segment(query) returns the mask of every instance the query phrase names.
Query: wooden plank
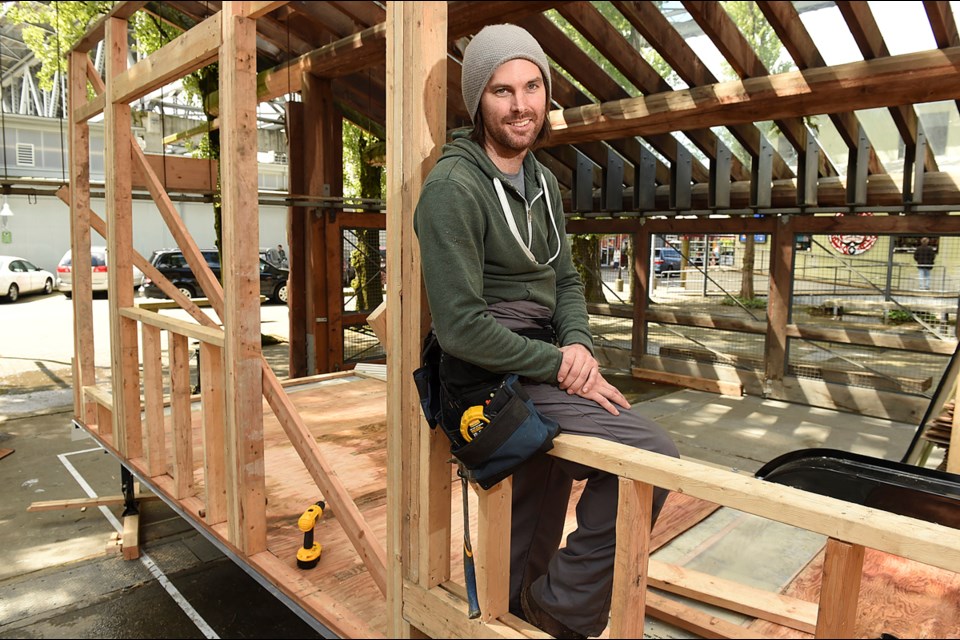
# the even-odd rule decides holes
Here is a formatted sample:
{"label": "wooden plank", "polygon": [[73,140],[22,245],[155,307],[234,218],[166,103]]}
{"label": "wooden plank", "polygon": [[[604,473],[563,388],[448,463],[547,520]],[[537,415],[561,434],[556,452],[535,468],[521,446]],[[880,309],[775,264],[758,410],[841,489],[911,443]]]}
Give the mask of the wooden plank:
{"label": "wooden plank", "polygon": [[[387,356],[387,484],[395,490],[387,493],[387,555],[391,560],[388,569],[387,610],[387,634],[396,637],[413,633],[405,610],[403,583],[410,581],[427,590],[449,572],[450,510],[449,490],[444,496],[442,483],[428,485],[445,472],[438,466],[439,454],[422,451],[420,433],[426,428],[412,374],[418,365],[422,338],[426,331],[425,308],[416,238],[413,233],[412,217],[425,177],[438,158],[446,137],[447,3],[392,3],[387,4],[387,163],[391,168],[387,176],[387,305],[390,310],[386,332],[393,337]],[[426,532],[425,525],[444,522],[439,531]],[[438,438],[425,441],[433,447],[444,446]]]}
{"label": "wooden plank", "polygon": [[594,438],[561,434],[555,440],[550,454],[622,476],[650,483],[672,491],[681,491],[693,496],[852,543],[885,551],[954,571],[960,571],[960,541],[950,528],[767,482],[743,475]]}
{"label": "wooden plank", "polygon": [[121,537],[121,547],[123,556],[125,560],[132,560],[140,557],[139,540],[139,514],[129,514],[123,517],[123,521]]}
{"label": "wooden plank", "polygon": [[[194,193],[212,193],[216,186],[216,178],[219,174],[218,162],[212,159],[170,156],[165,156],[157,154],[143,154],[153,171],[153,175],[158,176],[165,191],[178,191]],[[133,163],[132,168],[132,186],[139,188],[147,188],[151,179],[144,172],[140,163]]]}
{"label": "wooden plank", "polygon": [[387,340],[387,318],[386,301],[382,301],[367,317],[367,322],[386,352],[389,347]]}
{"label": "wooden plank", "polygon": [[675,602],[665,597],[652,593],[647,593],[647,610],[650,616],[685,630],[690,631],[702,638],[764,638],[765,636],[752,631],[746,627],[735,624],[719,617],[713,616],[698,609]]}
{"label": "wooden plank", "polygon": [[651,535],[650,548],[652,553],[664,546],[676,537],[696,525],[718,509],[719,505],[678,493],[670,493],[659,515]]}
{"label": "wooden plank", "polygon": [[[31,503],[26,510],[29,512],[35,512],[72,509],[77,508],[83,509],[102,506],[113,506],[125,504],[126,500],[125,496],[121,495],[115,496],[104,496],[92,498],[65,499],[57,500],[39,501]],[[145,501],[160,500],[159,496],[137,494],[133,497],[137,501]]]}
{"label": "wooden plank", "polygon": [[954,409],[952,413],[950,436],[950,443],[946,450],[946,471],[950,473],[960,474],[960,411],[956,411],[956,407],[960,405],[960,384],[956,384],[954,391]]}
{"label": "wooden plank", "polygon": [[[94,333],[93,329],[90,221],[89,211],[90,199],[90,175],[89,126],[84,122],[75,122],[71,116],[69,125],[70,181],[71,201],[76,205],[70,205],[70,247],[73,258],[72,299],[74,405],[74,417],[91,424],[97,420],[95,406],[86,406],[80,389],[96,385]],[[68,99],[71,115],[86,99],[86,88],[85,75],[89,59],[85,52],[75,51],[70,54]],[[105,228],[103,237],[107,237]]]}
{"label": "wooden plank", "polygon": [[187,337],[176,333],[168,333],[168,346],[170,381],[171,426],[173,451],[171,474],[174,480],[174,498],[183,499],[194,495],[194,476],[191,407],[191,391],[190,366]]}
{"label": "wooden plank", "polygon": [[610,638],[642,638],[644,634],[644,619],[645,615],[652,520],[653,487],[649,484],[620,478],[616,533],[617,544],[616,548],[611,606]]}
{"label": "wooden plank", "polygon": [[223,347],[225,343],[224,332],[218,329],[199,325],[169,316],[165,316],[153,311],[148,311],[141,307],[131,307],[119,310],[122,316],[141,323],[188,337],[213,346]]}
{"label": "wooden plank", "polygon": [[271,1],[263,0],[265,1],[254,1],[246,2],[241,14],[247,18],[255,20],[268,14],[278,8],[289,4],[289,0]]}
{"label": "wooden plank", "polygon": [[216,13],[199,24],[186,31],[159,49],[122,72],[112,76],[113,83],[109,85],[108,97],[114,103],[127,104],[138,99],[215,61],[221,42],[221,13]]}
{"label": "wooden plank", "polygon": [[[309,225],[310,209],[300,206],[289,206],[287,216],[287,242],[289,249],[288,297],[289,339],[289,377],[296,378],[308,375],[308,344],[307,335],[312,333],[312,322],[308,322],[307,284],[309,280],[308,267],[310,260],[307,254],[308,247],[306,230]],[[288,143],[288,174],[289,196],[305,192],[306,122],[303,102],[287,102],[285,124]]]}
{"label": "wooden plank", "polygon": [[220,86],[223,102],[221,141],[223,240],[223,318],[225,329],[224,364],[227,388],[226,409],[227,484],[233,489],[227,493],[231,539],[248,556],[266,548],[265,497],[263,448],[262,383],[259,310],[259,209],[248,205],[258,200],[256,96],[256,22],[241,16],[242,4],[227,3],[222,9],[222,35],[219,62]]}
{"label": "wooden plank", "polygon": [[479,511],[477,540],[475,550],[475,562],[477,581],[477,590],[481,613],[481,620],[489,622],[509,612],[510,580],[509,581],[512,495],[512,479],[508,478],[488,490],[477,489]]}
{"label": "wooden plank", "polygon": [[[136,323],[122,317],[119,312],[120,308],[133,306],[133,282],[132,259],[133,234],[132,193],[129,149],[134,142],[131,132],[131,111],[129,105],[108,102],[105,108],[104,153],[106,179],[107,241],[111,267],[108,271],[111,351],[111,380],[114,403],[114,430],[120,450],[129,458],[141,456],[143,452],[139,379],[138,334]],[[106,63],[108,92],[117,76],[126,69],[128,26],[125,20],[113,17],[106,27]]]}
{"label": "wooden plank", "polygon": [[211,525],[226,521],[227,517],[227,490],[225,426],[225,393],[223,355],[223,348],[206,343],[200,343],[200,369],[199,376],[204,446],[204,473],[205,521]]}
{"label": "wooden plank", "polygon": [[650,559],[648,581],[651,587],[750,616],[766,620],[811,634],[815,631],[817,619],[817,607],[815,603],[781,595],[675,565],[668,564]]}
{"label": "wooden plank", "polygon": [[551,638],[549,635],[511,615],[505,616],[501,619],[487,622],[479,619],[469,620],[465,595],[462,591],[446,584],[428,589],[409,582],[403,582],[403,616],[428,637],[435,638],[467,639],[476,638]]}
{"label": "wooden plank", "polygon": [[863,546],[848,543],[831,538],[827,542],[826,546],[815,638],[854,638],[857,609],[865,550]]}
{"label": "wooden plank", "polygon": [[13,449],[6,448],[2,448],[1,450],[0,448],[0,459],[2,459],[10,455],[16,451]]}
{"label": "wooden plank", "polygon": [[630,372],[635,379],[666,383],[728,396],[739,397],[743,395],[743,386],[735,383],[683,375],[656,370],[633,367]]}
{"label": "wooden plank", "polygon": [[159,327],[142,324],[141,329],[144,408],[144,418],[146,433],[145,443],[148,475],[152,477],[166,472],[167,457],[164,412],[163,383],[161,355],[161,336]]}
{"label": "wooden plank", "polygon": [[550,112],[552,128],[551,145],[629,136],[647,135],[672,131],[753,122],[757,113],[762,112],[769,118],[793,117],[872,108],[904,103],[930,102],[955,98],[960,92],[960,47],[892,56],[884,58],[724,83]]}
{"label": "wooden plank", "polygon": [[787,351],[788,343],[786,328],[790,318],[790,311],[792,304],[792,288],[794,276],[794,257],[795,245],[793,231],[779,224],[775,229],[771,242],[772,248],[769,258],[770,279],[768,284],[767,329],[765,337],[765,378],[779,380],[783,378],[788,362]]}

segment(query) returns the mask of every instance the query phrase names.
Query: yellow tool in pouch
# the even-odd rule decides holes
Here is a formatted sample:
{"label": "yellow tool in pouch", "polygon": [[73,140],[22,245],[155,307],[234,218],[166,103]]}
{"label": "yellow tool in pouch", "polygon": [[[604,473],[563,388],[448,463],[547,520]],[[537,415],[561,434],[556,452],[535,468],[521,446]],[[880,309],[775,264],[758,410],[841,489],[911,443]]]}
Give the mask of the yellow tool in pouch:
{"label": "yellow tool in pouch", "polygon": [[475,405],[468,408],[462,415],[460,425],[460,433],[466,442],[471,442],[490,421],[484,413],[484,407],[481,405]]}

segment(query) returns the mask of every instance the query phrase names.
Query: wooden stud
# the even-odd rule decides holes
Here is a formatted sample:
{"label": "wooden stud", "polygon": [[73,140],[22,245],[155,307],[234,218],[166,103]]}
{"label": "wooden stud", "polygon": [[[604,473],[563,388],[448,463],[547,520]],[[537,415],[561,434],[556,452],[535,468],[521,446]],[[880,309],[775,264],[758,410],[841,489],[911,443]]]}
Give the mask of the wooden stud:
{"label": "wooden stud", "polygon": [[865,550],[863,546],[829,538],[826,545],[815,638],[855,638],[855,624]]}
{"label": "wooden stud", "polygon": [[[89,209],[90,203],[90,174],[89,127],[85,122],[77,123],[70,119],[70,170],[71,214],[72,294],[74,341],[73,376],[74,384],[74,414],[76,418],[89,424],[96,422],[96,409],[92,404],[86,405],[81,388],[96,385],[95,370],[90,245],[91,247]],[[86,72],[89,60],[85,52],[72,51],[70,57],[70,89],[68,93],[71,115],[86,99]]]}
{"label": "wooden stud", "polygon": [[617,537],[611,610],[610,638],[642,638],[644,634],[644,622],[652,516],[653,487],[649,484],[621,478],[619,482],[619,498],[616,531]]}
{"label": "wooden stud", "polygon": [[478,532],[475,550],[475,562],[477,577],[477,588],[482,620],[489,621],[496,619],[508,612],[510,591],[510,547],[511,531],[512,479],[507,478],[488,490],[478,489]]}
{"label": "wooden stud", "polygon": [[227,3],[221,10],[223,32],[219,58],[222,136],[221,141],[223,236],[223,318],[225,330],[225,374],[227,387],[231,390],[226,399],[226,445],[228,461],[227,483],[233,491],[228,492],[230,538],[244,554],[251,555],[266,549],[266,499],[264,481],[262,387],[259,310],[260,281],[259,264],[259,209],[249,205],[258,201],[256,95],[256,22],[240,15],[243,3]]}
{"label": "wooden stud", "polygon": [[141,324],[144,409],[144,417],[146,432],[145,441],[148,475],[152,477],[166,472],[167,456],[165,436],[163,386],[161,354],[161,333],[158,327]]}
{"label": "wooden stud", "polygon": [[168,351],[170,382],[170,398],[171,410],[170,415],[173,456],[172,463],[172,476],[174,480],[175,498],[182,499],[194,495],[194,482],[191,395],[190,360],[187,337],[176,333],[168,332]]}
{"label": "wooden stud", "polygon": [[139,540],[139,514],[130,514],[123,517],[121,540],[122,555],[125,560],[132,560],[140,557]]}
{"label": "wooden stud", "polygon": [[633,298],[633,319],[632,328],[631,359],[634,364],[638,364],[645,353],[647,342],[647,317],[649,302],[649,285],[651,277],[651,235],[647,232],[638,230],[632,236],[632,252],[633,272],[632,276]]}
{"label": "wooden stud", "polygon": [[[391,169],[387,175],[387,329],[391,337],[387,354],[387,485],[394,489],[387,494],[387,554],[389,558],[387,598],[387,635],[391,637],[409,636],[414,630],[404,618],[404,581],[415,583],[419,589],[430,588],[433,582],[449,574],[450,517],[451,499],[448,483],[428,484],[450,469],[434,451],[423,456],[420,435],[426,427],[411,372],[418,366],[423,338],[425,298],[423,294],[417,241],[413,233],[412,218],[424,178],[435,163],[446,140],[447,34],[447,3],[393,2],[387,4],[387,162]],[[442,528],[424,536],[427,525],[442,522]],[[432,449],[445,446],[441,438],[430,438]]]}
{"label": "wooden stud", "polygon": [[225,398],[223,350],[206,342],[201,342],[199,375],[204,445],[205,522],[210,525],[222,522],[227,519],[225,440],[224,426]]}
{"label": "wooden stud", "polygon": [[[105,130],[104,159],[106,172],[107,240],[110,264],[108,272],[111,346],[112,384],[114,403],[114,430],[119,450],[128,458],[139,457],[142,453],[141,411],[140,404],[138,342],[136,323],[120,316],[119,309],[133,306],[133,280],[131,251],[133,246],[132,199],[130,147],[132,142],[130,108],[128,104],[108,102],[105,107]],[[111,92],[114,79],[126,70],[127,54],[127,21],[112,17],[106,24],[107,76],[107,91]]]}

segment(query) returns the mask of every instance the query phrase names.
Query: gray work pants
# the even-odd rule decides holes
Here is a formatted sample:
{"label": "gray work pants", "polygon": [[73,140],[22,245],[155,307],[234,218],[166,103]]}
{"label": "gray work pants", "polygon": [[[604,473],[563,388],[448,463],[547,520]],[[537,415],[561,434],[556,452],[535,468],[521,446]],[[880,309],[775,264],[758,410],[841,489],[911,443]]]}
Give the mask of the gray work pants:
{"label": "gray work pants", "polygon": [[[511,549],[510,607],[513,612],[521,612],[519,601],[521,589],[533,582],[532,594],[545,610],[569,628],[589,636],[598,636],[607,626],[612,590],[619,484],[618,476],[544,454],[528,461],[513,474],[513,495]],[[633,411],[622,410],[619,416],[612,415],[592,401],[571,395],[549,384],[526,384],[525,388],[540,411],[560,423],[562,433],[592,436],[675,457],[679,456],[675,445],[665,431],[655,423]],[[559,549],[573,480],[586,481],[576,508],[577,528],[567,536],[566,546]],[[655,487],[653,505],[654,522],[669,492]]]}
{"label": "gray work pants", "polygon": [[[613,578],[619,487],[618,476],[545,454],[532,458],[513,474],[510,589],[510,611],[521,615],[520,592],[531,583],[532,595],[548,613],[571,629],[589,636],[600,635],[608,623]],[[656,423],[632,410],[621,410],[619,417],[609,413],[594,401],[568,394],[555,385],[525,383],[524,387],[540,412],[559,422],[561,433],[591,436],[675,457],[680,456],[670,436]],[[488,311],[500,322],[513,330],[537,326],[533,320],[548,310],[528,301],[491,304]],[[565,547],[560,547],[573,480],[586,481],[576,508],[577,528],[568,535]],[[654,488],[653,516],[654,522],[668,494],[666,490]]]}

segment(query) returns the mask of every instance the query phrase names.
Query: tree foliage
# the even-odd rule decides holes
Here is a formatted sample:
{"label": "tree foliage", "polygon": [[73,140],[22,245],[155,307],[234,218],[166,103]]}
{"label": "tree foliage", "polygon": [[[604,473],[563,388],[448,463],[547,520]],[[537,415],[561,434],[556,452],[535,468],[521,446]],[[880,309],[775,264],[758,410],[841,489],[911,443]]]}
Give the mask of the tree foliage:
{"label": "tree foliage", "polygon": [[38,84],[42,90],[49,91],[53,89],[55,76],[59,71],[62,77],[66,75],[67,65],[64,58],[72,47],[86,32],[93,23],[112,9],[114,2],[103,1],[97,2],[56,2],[44,3],[28,1],[18,1],[11,4],[4,20],[14,24],[21,23],[22,27],[21,36],[24,43],[34,54],[41,63],[37,76]]}

